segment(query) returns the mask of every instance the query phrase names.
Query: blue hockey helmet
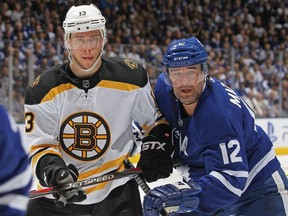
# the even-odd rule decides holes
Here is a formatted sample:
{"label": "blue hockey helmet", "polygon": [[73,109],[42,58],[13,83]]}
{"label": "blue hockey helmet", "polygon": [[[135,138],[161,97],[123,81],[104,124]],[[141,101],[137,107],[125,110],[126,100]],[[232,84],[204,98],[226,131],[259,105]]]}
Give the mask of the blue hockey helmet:
{"label": "blue hockey helmet", "polygon": [[174,40],[170,43],[164,55],[164,59],[163,62],[166,69],[171,68],[175,68],[196,65],[201,64],[205,68],[201,67],[203,71],[207,72],[207,67],[206,63],[208,58],[208,55],[205,49],[201,43],[197,38],[193,37],[185,39]]}

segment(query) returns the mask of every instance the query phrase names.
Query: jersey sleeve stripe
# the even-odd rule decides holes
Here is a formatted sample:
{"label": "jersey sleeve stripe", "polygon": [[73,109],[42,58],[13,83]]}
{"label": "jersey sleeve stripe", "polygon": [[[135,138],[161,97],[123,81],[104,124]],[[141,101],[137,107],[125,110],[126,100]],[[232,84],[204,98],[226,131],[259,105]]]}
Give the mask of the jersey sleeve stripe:
{"label": "jersey sleeve stripe", "polygon": [[24,187],[28,185],[31,181],[31,168],[28,166],[24,171],[8,181],[7,182],[0,185],[0,189],[1,193],[3,193],[19,189]]}
{"label": "jersey sleeve stripe", "polygon": [[244,191],[246,190],[254,178],[268,163],[273,160],[276,156],[275,152],[273,148],[271,148],[271,150],[256,164],[252,169],[249,174],[249,175]]}
{"label": "jersey sleeve stripe", "polygon": [[8,206],[14,209],[16,209],[22,211],[26,211],[26,208],[29,200],[27,196],[21,195],[11,194],[9,194],[0,198],[0,205],[3,206]]}
{"label": "jersey sleeve stripe", "polygon": [[[110,182],[105,182],[101,183],[91,187],[85,188],[86,193],[88,194],[94,192],[94,191],[104,189],[102,188],[107,187],[105,186],[112,183]],[[124,164],[122,163],[120,167],[116,170],[119,172],[123,171],[125,168]],[[131,177],[126,177],[129,178]],[[116,181],[115,179],[114,181]]]}
{"label": "jersey sleeve stripe", "polygon": [[248,178],[248,172],[246,171],[239,171],[229,170],[226,170],[222,171],[222,172],[227,174],[231,176],[240,177]]}
{"label": "jersey sleeve stripe", "polygon": [[112,160],[104,164],[100,167],[84,172],[79,175],[78,179],[81,180],[88,178],[91,178],[93,175],[98,174],[96,175],[101,175],[113,170],[117,169],[118,171],[122,171],[124,170],[124,166],[123,161],[124,159],[128,158],[128,155],[125,155],[121,157],[114,160]]}
{"label": "jersey sleeve stripe", "polygon": [[231,183],[227,180],[226,179],[223,175],[218,172],[214,171],[212,171],[209,175],[213,176],[219,180],[228,190],[240,197],[243,192],[243,191],[237,188],[230,184]]}

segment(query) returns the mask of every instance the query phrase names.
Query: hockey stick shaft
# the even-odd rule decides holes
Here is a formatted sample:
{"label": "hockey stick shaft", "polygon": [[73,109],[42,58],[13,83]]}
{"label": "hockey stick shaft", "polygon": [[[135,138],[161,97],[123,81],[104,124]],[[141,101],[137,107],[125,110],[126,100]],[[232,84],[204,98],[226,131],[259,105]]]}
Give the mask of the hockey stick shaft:
{"label": "hockey stick shaft", "polygon": [[121,172],[117,172],[117,171],[106,174],[96,177],[87,179],[80,181],[65,184],[57,186],[50,187],[38,190],[33,190],[29,192],[29,197],[30,199],[34,199],[42,197],[46,195],[52,194],[71,189],[81,187],[86,187],[88,186],[110,181],[133,175],[137,175],[143,172],[141,168],[132,168]]}
{"label": "hockey stick shaft", "polygon": [[[149,186],[143,177],[142,177],[138,174],[139,175],[135,175],[134,178],[137,183],[141,188],[146,195],[150,190],[151,190]],[[128,169],[132,169],[135,168],[133,164],[128,160],[130,159],[128,159],[124,161],[125,164]],[[169,216],[169,215],[164,208],[163,208],[160,213],[161,216]]]}

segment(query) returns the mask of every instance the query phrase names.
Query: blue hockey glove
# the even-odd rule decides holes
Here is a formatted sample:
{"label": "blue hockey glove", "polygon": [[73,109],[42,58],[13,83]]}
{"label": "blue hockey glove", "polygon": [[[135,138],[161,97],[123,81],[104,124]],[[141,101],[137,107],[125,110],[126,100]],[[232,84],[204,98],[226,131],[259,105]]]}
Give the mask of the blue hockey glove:
{"label": "blue hockey glove", "polygon": [[172,184],[167,184],[162,186],[156,187],[149,192],[144,198],[143,204],[143,208],[144,216],[159,216],[159,214],[163,208],[171,215],[177,215],[180,213],[188,213],[194,211],[198,207],[199,203],[199,198],[194,195],[199,194],[202,190],[201,186],[191,180],[187,183],[183,182],[179,182]]}

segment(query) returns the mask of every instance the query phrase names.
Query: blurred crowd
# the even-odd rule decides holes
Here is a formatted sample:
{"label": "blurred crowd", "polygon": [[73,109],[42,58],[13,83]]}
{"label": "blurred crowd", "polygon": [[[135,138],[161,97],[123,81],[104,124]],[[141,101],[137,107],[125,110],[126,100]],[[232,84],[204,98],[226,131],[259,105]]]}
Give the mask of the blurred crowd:
{"label": "blurred crowd", "polygon": [[[133,59],[142,63],[145,67],[153,85],[162,69],[162,58],[167,45],[174,39],[194,36],[198,37],[205,46],[209,54],[209,69],[210,75],[219,79],[236,91],[255,112],[257,117],[288,117],[288,2],[281,0],[171,0],[111,0],[83,1],[79,0],[76,5],[93,3],[100,8],[107,21],[108,41],[105,48],[104,56],[119,56]],[[77,1],[65,0],[1,0],[0,8],[0,102],[7,106],[9,86],[8,80],[9,72],[9,55],[13,60],[13,108],[12,112],[18,122],[24,122],[23,107],[25,92],[29,82],[28,71],[32,69],[35,77],[51,66],[67,61],[67,52],[64,48],[62,22],[67,11]]]}

